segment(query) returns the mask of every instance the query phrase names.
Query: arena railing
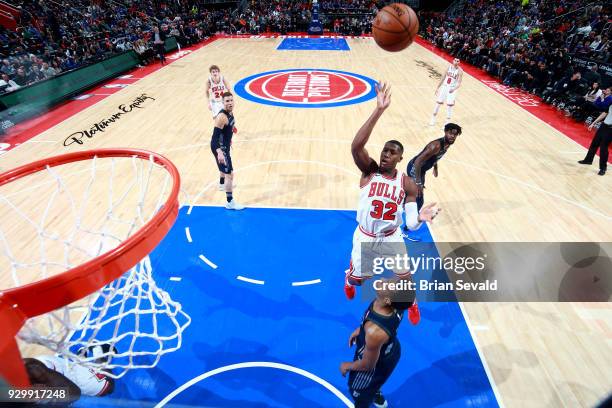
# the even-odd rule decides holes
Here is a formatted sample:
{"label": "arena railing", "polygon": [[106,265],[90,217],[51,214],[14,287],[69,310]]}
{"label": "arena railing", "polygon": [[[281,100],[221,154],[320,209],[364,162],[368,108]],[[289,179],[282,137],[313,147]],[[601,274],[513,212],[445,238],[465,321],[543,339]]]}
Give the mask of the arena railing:
{"label": "arena railing", "polygon": [[[31,84],[9,93],[0,95],[0,136],[2,131],[28,119],[45,112],[58,104],[103,82],[137,66],[140,61],[135,51],[130,50],[112,56],[99,62],[61,73],[51,78]],[[172,36],[166,39],[165,47],[166,53],[178,48],[176,39]]]}

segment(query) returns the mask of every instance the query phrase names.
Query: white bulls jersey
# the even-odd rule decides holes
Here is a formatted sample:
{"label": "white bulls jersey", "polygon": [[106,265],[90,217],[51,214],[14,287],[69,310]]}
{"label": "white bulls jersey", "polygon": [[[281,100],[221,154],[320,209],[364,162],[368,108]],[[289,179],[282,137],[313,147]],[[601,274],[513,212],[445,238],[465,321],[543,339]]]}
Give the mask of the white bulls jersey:
{"label": "white bulls jersey", "polygon": [[210,89],[209,94],[211,103],[215,102],[222,103],[222,94],[230,90],[226,86],[222,75],[220,75],[220,79],[219,83],[215,83],[211,76],[208,80],[210,85]]}
{"label": "white bulls jersey", "polygon": [[445,76],[443,83],[443,86],[453,88],[457,85],[459,73],[461,68],[455,67],[451,64],[448,69]]}
{"label": "white bulls jersey", "polygon": [[41,356],[36,358],[49,368],[60,373],[77,385],[83,395],[92,396],[102,395],[110,386],[110,382],[104,374],[97,373],[92,369],[76,364],[64,358],[57,356]]}
{"label": "white bulls jersey", "polygon": [[376,172],[372,174],[368,182],[361,188],[357,214],[357,220],[359,224],[360,230],[364,233],[378,236],[390,234],[403,224],[402,216],[404,209],[405,192],[403,188],[403,181],[404,173],[397,170],[394,179]]}

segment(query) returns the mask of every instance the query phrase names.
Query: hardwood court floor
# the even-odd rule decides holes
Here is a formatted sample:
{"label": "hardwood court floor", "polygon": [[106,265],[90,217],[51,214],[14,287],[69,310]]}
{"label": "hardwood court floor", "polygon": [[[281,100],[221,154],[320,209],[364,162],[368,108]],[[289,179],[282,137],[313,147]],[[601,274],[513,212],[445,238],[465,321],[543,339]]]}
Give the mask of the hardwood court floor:
{"label": "hardwood court floor", "polygon": [[[442,73],[448,63],[416,44],[397,55],[381,51],[368,39],[348,39],[352,51],[275,51],[280,39],[220,39],[142,79],[63,122],[2,156],[2,170],[50,155],[99,147],[129,147],[149,149],[168,156],[178,167],[182,176],[181,202],[198,205],[224,205],[225,197],[215,189],[218,176],[209,148],[212,120],[205,104],[205,82],[210,64],[218,64],[231,83],[262,71],[313,67],[348,71],[387,81],[393,86],[392,103],[374,131],[367,150],[376,158],[385,139],[398,138],[407,149],[402,166],[429,141],[440,136],[445,111],[441,110],[436,128],[426,126],[433,106],[433,92],[438,80],[432,72]],[[427,178],[426,201],[436,201],[445,209],[430,228],[437,241],[527,242],[583,241],[606,242],[612,239],[612,184],[609,177],[596,177],[594,169],[575,164],[584,154],[584,148],[466,74],[452,120],[463,126],[464,132],[439,164],[440,176]],[[470,327],[505,406],[591,406],[609,391],[612,360],[612,311],[609,304],[502,303],[462,305]],[[239,131],[235,138],[233,156],[238,186],[234,196],[246,205],[315,208],[356,208],[359,175],[350,155],[350,143],[357,129],[373,109],[374,101],[329,109],[294,109],[260,105],[236,97],[235,114]],[[144,93],[152,99],[81,144],[62,145],[68,136],[113,115],[121,104],[128,104]],[[19,204],[28,206],[33,197],[25,193]],[[2,222],[10,222],[3,214]]]}

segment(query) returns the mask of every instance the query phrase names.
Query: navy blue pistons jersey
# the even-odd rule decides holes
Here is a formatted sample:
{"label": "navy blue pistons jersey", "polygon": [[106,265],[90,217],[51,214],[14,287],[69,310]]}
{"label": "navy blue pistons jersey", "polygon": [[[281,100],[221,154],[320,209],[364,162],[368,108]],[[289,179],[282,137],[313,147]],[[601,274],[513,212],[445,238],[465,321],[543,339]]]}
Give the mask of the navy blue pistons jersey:
{"label": "navy blue pistons jersey", "polygon": [[[443,137],[437,140],[440,144],[440,151],[435,155],[429,158],[421,164],[421,172],[422,174],[432,168],[436,162],[440,160],[446,152],[444,146],[445,138]],[[415,177],[415,175],[411,174],[410,168],[418,156],[419,156],[424,152],[427,147],[425,147],[418,155],[411,159],[408,165],[408,173],[412,176],[410,177]]]}
{"label": "navy blue pistons jersey", "polygon": [[235,125],[235,121],[234,116],[230,113],[224,109],[219,112],[226,115],[228,119],[228,123],[221,129],[221,137],[217,140],[211,140],[211,147],[214,149],[221,148],[225,150],[230,149],[233,134],[233,130]]}
{"label": "navy blue pistons jersey", "polygon": [[401,349],[399,341],[397,338],[397,330],[403,318],[404,311],[395,311],[391,316],[386,316],[376,313],[373,308],[374,300],[364,314],[360,328],[359,334],[356,340],[356,348],[354,357],[354,361],[362,359],[366,344],[366,339],[365,324],[368,322],[375,324],[385,331],[390,338],[381,348],[379,357],[376,365],[374,369],[370,371],[351,371],[349,375],[349,387],[353,390],[362,390],[374,388],[377,391],[391,374],[398,362],[401,354]]}

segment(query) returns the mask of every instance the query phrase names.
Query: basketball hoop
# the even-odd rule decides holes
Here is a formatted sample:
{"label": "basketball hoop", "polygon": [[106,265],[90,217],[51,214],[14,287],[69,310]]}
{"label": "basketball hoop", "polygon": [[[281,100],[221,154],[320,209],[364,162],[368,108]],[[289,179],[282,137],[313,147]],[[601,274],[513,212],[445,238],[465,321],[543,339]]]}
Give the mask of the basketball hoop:
{"label": "basketball hoop", "polygon": [[[0,208],[4,225],[0,225],[0,274],[4,268],[9,269],[13,281],[10,287],[5,287],[7,278],[0,280],[0,376],[15,386],[29,385],[16,338],[44,346],[73,362],[89,367],[115,378],[121,377],[128,369],[155,366],[162,355],[180,348],[183,331],[192,321],[177,303],[153,281],[151,262],[148,256],[169,231],[178,216],[180,179],[178,169],[167,158],[149,151],[133,149],[99,149],[65,154],[37,161],[0,174],[0,203],[8,209]],[[117,347],[118,352],[102,356],[81,354],[77,351],[104,343]],[[28,214],[27,206],[13,203],[20,194],[35,208]],[[39,199],[46,188],[49,192],[48,203]],[[29,238],[23,238],[29,227],[35,233]],[[36,196],[21,193],[35,188]],[[31,255],[38,257],[33,261],[23,260]],[[11,226],[7,225],[9,210]]]}

